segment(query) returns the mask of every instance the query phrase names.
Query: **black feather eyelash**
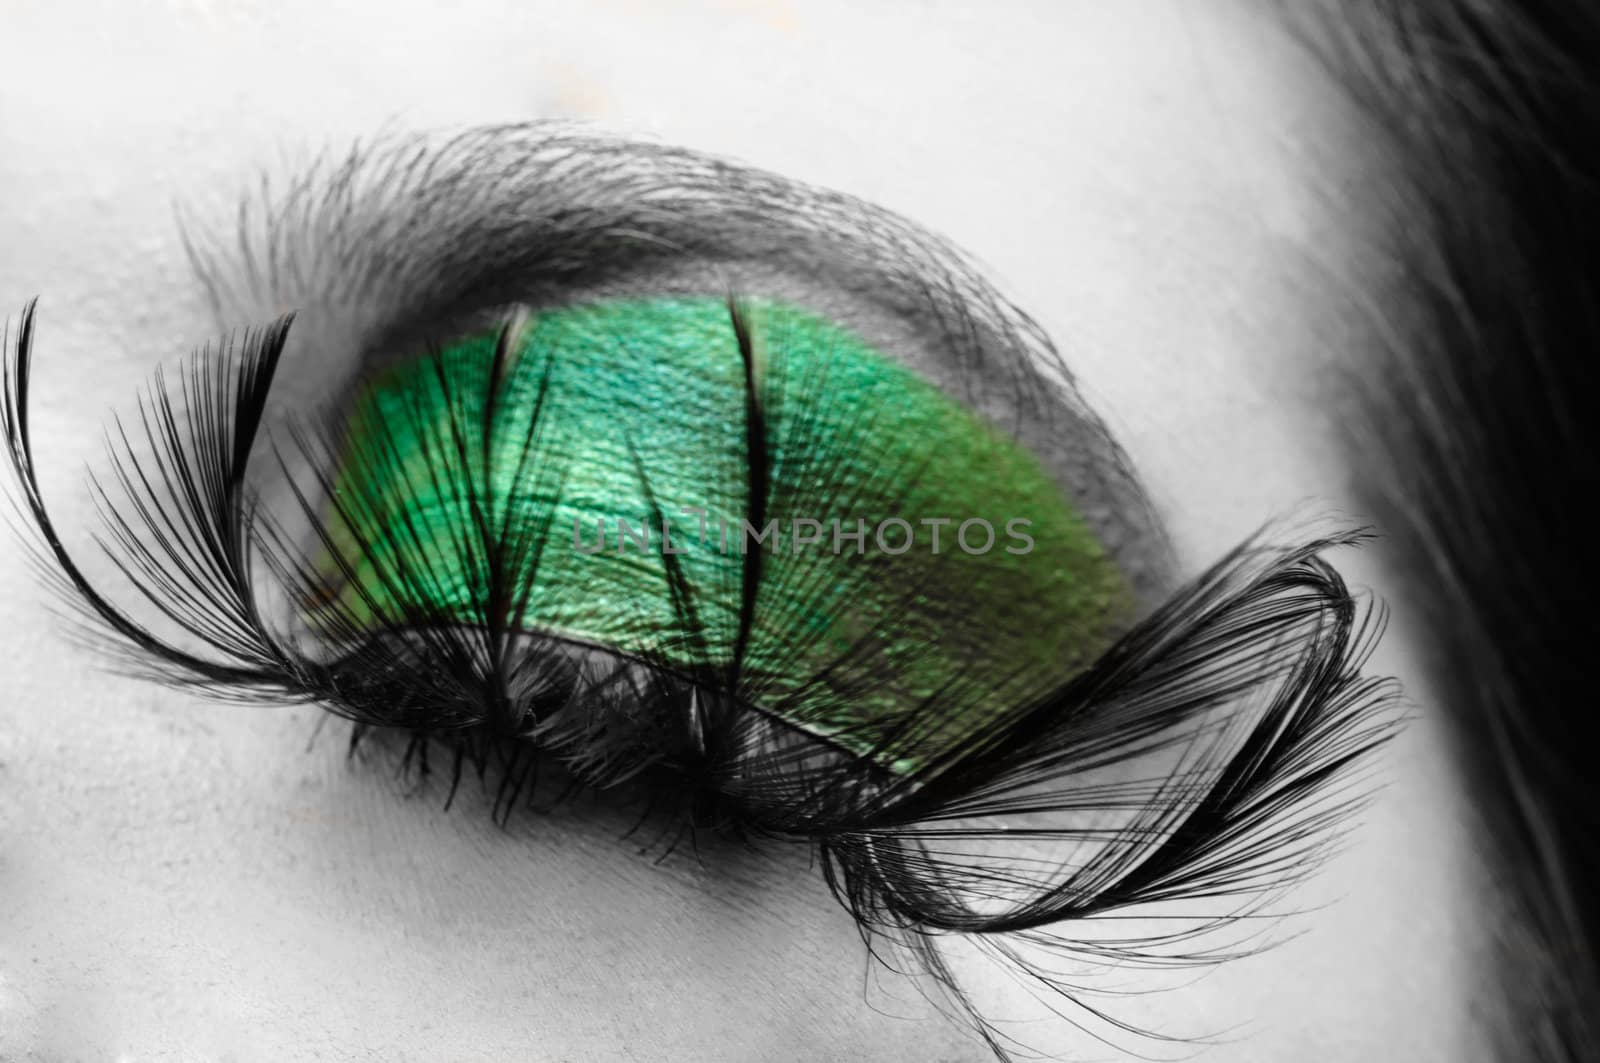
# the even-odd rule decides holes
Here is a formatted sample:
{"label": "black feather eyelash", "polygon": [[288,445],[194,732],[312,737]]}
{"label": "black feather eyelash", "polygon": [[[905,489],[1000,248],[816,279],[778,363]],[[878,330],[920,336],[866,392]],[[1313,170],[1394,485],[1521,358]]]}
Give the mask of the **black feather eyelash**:
{"label": "black feather eyelash", "polygon": [[[597,660],[592,649],[516,629],[528,588],[507,585],[504,573],[532,572],[546,528],[515,529],[490,510],[466,530],[484,572],[478,624],[389,609],[377,631],[335,611],[312,633],[269,619],[274,603],[314,598],[320,579],[285,522],[263,509],[248,473],[291,322],[286,318],[191,358],[175,385],[158,373],[139,407],[140,445],[119,421],[110,438],[114,482],[90,481],[105,528],[100,549],[174,634],[160,635],[94,587],[63,544],[39,490],[28,408],[36,313],[30,302],[6,348],[0,418],[40,571],[109,643],[121,669],[215,697],[259,702],[314,701],[363,727],[395,728],[447,746],[453,756],[452,793],[465,768],[499,756],[505,769],[495,814],[508,814],[541,760],[554,759],[589,785],[610,786],[666,764],[692,784],[695,822],[816,844],[829,886],[869,936],[882,933],[912,951],[999,1056],[1019,1046],[967,1001],[940,947],[944,935],[959,934],[1018,970],[1033,985],[1078,1011],[1069,1021],[1117,1024],[1052,964],[1062,958],[1163,967],[1212,962],[1223,954],[1194,940],[1253,911],[1314,868],[1363,798],[1355,770],[1398,727],[1393,686],[1359,673],[1382,624],[1363,612],[1321,552],[1362,538],[1344,533],[1285,548],[1258,539],[1240,546],[1119,639],[1092,667],[1027,699],[911,772],[899,775],[787,727],[741,695],[740,660],[702,660],[687,671],[648,654]],[[1179,932],[1113,939],[1080,931],[1158,903],[1211,905]],[[752,507],[768,506],[764,411],[751,389],[746,410]],[[313,469],[325,469],[335,435],[293,429],[290,441]],[[695,589],[668,571],[684,638],[696,636]],[[452,424],[464,484],[473,484],[468,433],[492,431],[492,412],[478,426]],[[385,580],[425,578],[427,554],[400,550]],[[748,626],[760,560],[746,565],[740,623]],[[323,545],[329,533],[305,488],[292,490]],[[900,736],[950,709],[931,703],[908,715]],[[730,301],[730,319],[749,373],[748,326]],[[489,376],[490,410],[506,347],[503,332]],[[334,495],[326,472],[317,472],[316,489]],[[293,455],[273,449],[286,474]]]}

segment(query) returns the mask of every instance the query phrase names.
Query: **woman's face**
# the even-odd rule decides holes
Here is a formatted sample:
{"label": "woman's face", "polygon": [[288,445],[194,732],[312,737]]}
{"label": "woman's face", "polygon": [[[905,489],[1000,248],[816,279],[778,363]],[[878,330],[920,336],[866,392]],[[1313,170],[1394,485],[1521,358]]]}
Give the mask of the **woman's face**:
{"label": "woman's face", "polygon": [[[1181,575],[1194,574],[1270,519],[1305,506],[1362,522],[1338,438],[1347,400],[1341,384],[1406,318],[1387,290],[1379,235],[1390,175],[1337,81],[1256,4],[1157,0],[989,5],[698,0],[572,4],[478,0],[403,18],[389,4],[194,3],[153,7],[68,3],[11,14],[0,84],[0,305],[41,295],[34,422],[58,522],[84,526],[93,512],[74,470],[99,453],[103,411],[125,405],[145,372],[239,321],[216,322],[186,259],[172,207],[224,224],[236,196],[264,169],[281,181],[306,156],[390,131],[569,116],[715,153],[879,202],[964,245],[1050,334],[1143,479],[1172,541]],[[0,621],[10,645],[8,696],[0,709],[0,883],[0,1056],[45,1059],[307,1058],[967,1061],[989,1057],[899,974],[878,966],[804,854],[647,852],[576,805],[495,826],[470,788],[446,811],[435,790],[411,797],[378,758],[348,762],[334,727],[315,740],[319,709],[221,706],[100,671],[63,640],[20,550],[0,561]],[[1208,1060],[1469,1060],[1476,1050],[1470,1019],[1478,907],[1463,805],[1435,705],[1415,665],[1424,643],[1378,545],[1332,558],[1348,578],[1388,599],[1394,618],[1370,669],[1401,677],[1418,711],[1369,776],[1384,784],[1334,859],[1279,904],[1278,945],[1190,978],[1131,971],[1098,983],[1131,994],[1090,1000],[1126,1022],[1174,1037],[1217,1036]],[[1148,1056],[1187,1050],[1115,1032],[1067,1006],[1055,1017],[1000,969],[972,962],[959,970],[987,1016],[1034,1050],[1068,1059],[1116,1055],[1094,1033]]]}

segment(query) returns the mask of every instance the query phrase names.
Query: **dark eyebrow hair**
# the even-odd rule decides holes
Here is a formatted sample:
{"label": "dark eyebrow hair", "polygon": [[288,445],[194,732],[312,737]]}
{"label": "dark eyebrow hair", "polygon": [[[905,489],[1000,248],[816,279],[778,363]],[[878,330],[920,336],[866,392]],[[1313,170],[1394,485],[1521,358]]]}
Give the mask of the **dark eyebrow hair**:
{"label": "dark eyebrow hair", "polygon": [[1308,34],[1391,140],[1405,179],[1405,222],[1395,234],[1422,321],[1400,345],[1385,351],[1363,387],[1349,447],[1369,508],[1380,516],[1432,639],[1429,666],[1460,752],[1495,881],[1489,988],[1477,1009],[1504,1059],[1556,1062],[1600,1059],[1600,778],[1586,717],[1593,703],[1600,583],[1578,534],[1589,527],[1576,506],[1600,494],[1600,434],[1594,365],[1600,330],[1600,8],[1572,0],[1412,3],[1390,0],[1371,7],[1328,4]]}
{"label": "dark eyebrow hair", "polygon": [[1077,390],[1071,371],[1042,328],[1001,295],[956,246],[901,216],[863,200],[707,154],[556,121],[538,121],[441,134],[384,135],[337,155],[318,156],[282,186],[265,179],[241,206],[231,230],[218,230],[184,216],[184,242],[220,324],[229,327],[292,310],[301,316],[296,328],[359,359],[398,349],[469,317],[510,303],[537,306],[617,293],[734,291],[793,296],[875,340],[874,329],[893,328],[887,348],[909,358],[930,350],[914,367],[1041,454],[1144,599],[1152,604],[1172,589],[1171,554],[1161,523],[1124,451]]}

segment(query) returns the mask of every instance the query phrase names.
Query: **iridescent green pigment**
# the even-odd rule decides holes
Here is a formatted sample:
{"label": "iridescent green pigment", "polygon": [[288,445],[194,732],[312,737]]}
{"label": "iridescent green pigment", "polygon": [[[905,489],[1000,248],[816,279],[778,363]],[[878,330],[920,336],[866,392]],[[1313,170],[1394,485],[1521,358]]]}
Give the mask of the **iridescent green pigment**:
{"label": "iridescent green pigment", "polygon": [[[537,311],[517,328],[484,453],[482,426],[496,338],[491,333],[462,339],[437,358],[417,357],[376,376],[356,397],[335,485],[340,497],[368,499],[361,514],[329,521],[336,548],[356,567],[356,580],[330,581],[329,595],[357,618],[399,611],[481,624],[485,567],[473,517],[543,545],[514,559],[519,581],[533,586],[519,625],[685,666],[734,655],[744,566],[739,523],[747,516],[746,376],[726,302],[717,298],[660,297]],[[789,723],[857,752],[876,748],[886,729],[930,697],[943,706],[926,726],[874,754],[901,771],[960,739],[1018,696],[1086,667],[1131,616],[1132,597],[1124,578],[1038,459],[937,389],[852,334],[804,310],[757,300],[743,306],[755,347],[772,470],[768,512],[780,543],[768,539],[738,696]],[[689,640],[669,587],[658,511],[670,520],[671,541],[705,631],[699,646]],[[398,591],[373,575],[395,553],[428,558],[427,576]],[[958,524],[977,518],[993,526],[993,546],[971,554],[958,543]],[[965,545],[976,552],[989,537],[972,523]],[[376,546],[363,560],[351,530]]]}

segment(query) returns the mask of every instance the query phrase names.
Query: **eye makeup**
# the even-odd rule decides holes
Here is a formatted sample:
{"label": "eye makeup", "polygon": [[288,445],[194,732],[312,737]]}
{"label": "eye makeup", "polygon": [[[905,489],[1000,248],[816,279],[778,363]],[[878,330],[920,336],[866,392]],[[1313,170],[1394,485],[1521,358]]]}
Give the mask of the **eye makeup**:
{"label": "eye makeup", "polygon": [[[343,524],[333,537],[342,564],[327,565],[343,615],[369,627],[387,616],[416,615],[465,623],[477,614],[490,579],[485,552],[459,533],[480,518],[509,538],[544,528],[537,548],[516,554],[507,584],[534,588],[507,625],[622,652],[686,673],[697,660],[740,660],[738,696],[792,726],[908,772],[929,747],[946,748],[1030,691],[1065,680],[1091,663],[1133,618],[1132,594],[1120,571],[1036,457],[905,367],[816,315],[779,303],[676,296],[604,302],[521,315],[498,362],[495,333],[471,336],[383,371],[360,392],[333,480]],[[897,722],[956,682],[985,690],[961,717],[924,721],[912,735],[896,736]],[[753,551],[762,555],[749,630],[739,620]],[[428,558],[421,586],[387,578],[408,565],[405,554]],[[673,582],[698,604],[693,630],[685,630]]]}
{"label": "eye makeup", "polygon": [[[941,951],[956,934],[1031,984],[1080,1004],[1058,973],[1073,963],[1166,968],[1210,962],[1226,929],[1311,871],[1365,795],[1352,776],[1399,726],[1392,686],[1361,673],[1379,629],[1323,555],[1363,539],[1340,529],[1315,537],[1268,528],[1181,585],[1171,579],[1149,505],[1114,441],[1080,399],[1048,339],[943,241],[879,207],[695,153],[537,123],[360,150],[251,214],[231,272],[217,246],[193,238],[195,261],[220,313],[263,321],[248,305],[303,308],[194,354],[176,374],[155,376],[131,420],[110,431],[109,475],[93,480],[105,526],[97,540],[121,582],[91,582],[50,518],[28,423],[36,307],[5,338],[0,424],[38,565],[118,666],[166,685],[266,705],[309,700],[365,729],[393,729],[450,758],[453,790],[467,768],[499,772],[496,815],[508,814],[542,763],[599,788],[671,774],[687,825],[810,845],[834,894],[870,936],[908,949],[997,1056],[1016,1045],[964,996]],[[297,394],[340,397],[322,422],[272,412]],[[1161,933],[1134,938],[1104,923],[1153,912]]]}
{"label": "eye makeup", "polygon": [[494,314],[507,305],[551,309],[608,300],[738,293],[805,308],[864,341],[1014,439],[1038,458],[1125,576],[1145,611],[1177,587],[1165,533],[1133,470],[1102,421],[1077,392],[1069,366],[1037,324],[1003,298],[959,249],[903,217],[864,200],[678,147],[553,122],[476,128],[453,135],[381,138],[290,176],[280,194],[248,199],[219,229],[190,218],[187,242],[221,328],[296,312],[275,403],[321,408],[328,394],[348,391],[353,372],[370,374],[433,343],[495,328]]}

